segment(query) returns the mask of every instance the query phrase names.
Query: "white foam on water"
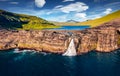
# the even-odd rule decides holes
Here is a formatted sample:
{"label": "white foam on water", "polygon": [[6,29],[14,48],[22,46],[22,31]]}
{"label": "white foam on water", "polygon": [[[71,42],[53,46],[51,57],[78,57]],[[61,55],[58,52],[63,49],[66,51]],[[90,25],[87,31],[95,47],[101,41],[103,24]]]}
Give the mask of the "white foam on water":
{"label": "white foam on water", "polygon": [[48,54],[44,52],[43,52],[39,52],[45,56]]}
{"label": "white foam on water", "polygon": [[25,50],[14,49],[14,51],[12,52],[16,53],[20,53],[31,52],[37,52],[34,50],[29,50],[23,49]]}

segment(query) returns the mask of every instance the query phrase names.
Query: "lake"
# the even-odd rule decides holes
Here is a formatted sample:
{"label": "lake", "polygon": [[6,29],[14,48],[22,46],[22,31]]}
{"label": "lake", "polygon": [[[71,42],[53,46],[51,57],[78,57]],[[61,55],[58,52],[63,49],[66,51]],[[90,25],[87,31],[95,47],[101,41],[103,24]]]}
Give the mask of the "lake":
{"label": "lake", "polygon": [[9,50],[5,51],[0,51],[0,76],[120,76],[120,50],[114,51],[116,52],[107,53],[91,52],[83,55],[72,57],[68,57],[60,55],[48,53],[37,53],[33,51],[34,52],[27,52],[29,51],[21,52],[17,52],[13,50]]}
{"label": "lake", "polygon": [[83,30],[87,28],[90,28],[90,26],[61,26],[61,28],[57,28],[51,29],[49,30]]}

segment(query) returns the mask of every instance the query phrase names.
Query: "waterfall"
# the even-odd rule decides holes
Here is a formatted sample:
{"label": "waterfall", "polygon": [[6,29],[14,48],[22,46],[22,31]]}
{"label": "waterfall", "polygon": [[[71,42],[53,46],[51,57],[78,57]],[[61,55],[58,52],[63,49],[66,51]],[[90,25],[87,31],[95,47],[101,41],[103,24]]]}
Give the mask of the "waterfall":
{"label": "waterfall", "polygon": [[74,41],[74,39],[71,39],[71,41],[66,52],[62,55],[65,56],[76,56],[77,55],[75,46]]}

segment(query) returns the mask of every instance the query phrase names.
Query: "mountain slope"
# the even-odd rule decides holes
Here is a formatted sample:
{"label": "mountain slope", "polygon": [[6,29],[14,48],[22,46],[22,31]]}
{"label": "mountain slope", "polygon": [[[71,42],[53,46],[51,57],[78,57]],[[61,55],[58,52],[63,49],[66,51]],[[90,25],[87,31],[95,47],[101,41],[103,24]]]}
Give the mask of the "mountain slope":
{"label": "mountain slope", "polygon": [[0,26],[1,28],[14,29],[18,28],[23,29],[41,29],[48,28],[52,28],[56,27],[54,24],[50,23],[47,21],[41,18],[39,18],[35,16],[26,15],[22,14],[18,14],[9,12],[2,10],[0,10]]}
{"label": "mountain slope", "polygon": [[108,22],[114,19],[120,18],[120,10],[117,11],[112,13],[105,16],[101,18],[96,19],[83,22],[75,22],[77,23],[73,22],[75,23],[65,22],[51,22],[54,23],[56,25],[60,25],[63,26],[65,25],[76,26],[74,25],[78,26],[82,25],[80,26],[89,25],[92,27],[93,27],[97,26],[106,22]]}
{"label": "mountain slope", "polygon": [[79,21],[71,20],[66,21],[72,23],[77,23]]}
{"label": "mountain slope", "polygon": [[82,22],[81,21],[80,25],[91,25],[93,27],[97,26],[103,23],[108,22],[114,19],[119,18],[120,18],[120,10],[117,11],[112,13],[105,16],[104,17],[93,20]]}

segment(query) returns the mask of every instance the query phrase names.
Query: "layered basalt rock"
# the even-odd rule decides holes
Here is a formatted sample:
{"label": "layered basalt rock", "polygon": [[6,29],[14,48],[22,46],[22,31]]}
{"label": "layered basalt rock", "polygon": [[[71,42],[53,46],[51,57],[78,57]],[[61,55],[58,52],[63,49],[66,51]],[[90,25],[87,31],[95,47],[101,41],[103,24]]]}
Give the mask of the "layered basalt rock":
{"label": "layered basalt rock", "polygon": [[15,30],[9,30],[1,29],[0,32],[0,50],[12,49],[13,48],[29,49],[33,49],[37,51],[40,51],[56,53],[61,53],[65,52],[70,42],[71,38],[74,38],[76,49],[78,54],[86,53],[90,51],[94,50],[102,52],[109,52],[113,51],[117,49],[119,49],[120,45],[120,19],[117,19],[110,22],[106,23],[105,23],[97,27],[84,30],[80,31],[58,31],[52,30],[54,31],[44,30],[43,31],[37,30],[33,30],[27,31],[23,30],[19,31]]}

